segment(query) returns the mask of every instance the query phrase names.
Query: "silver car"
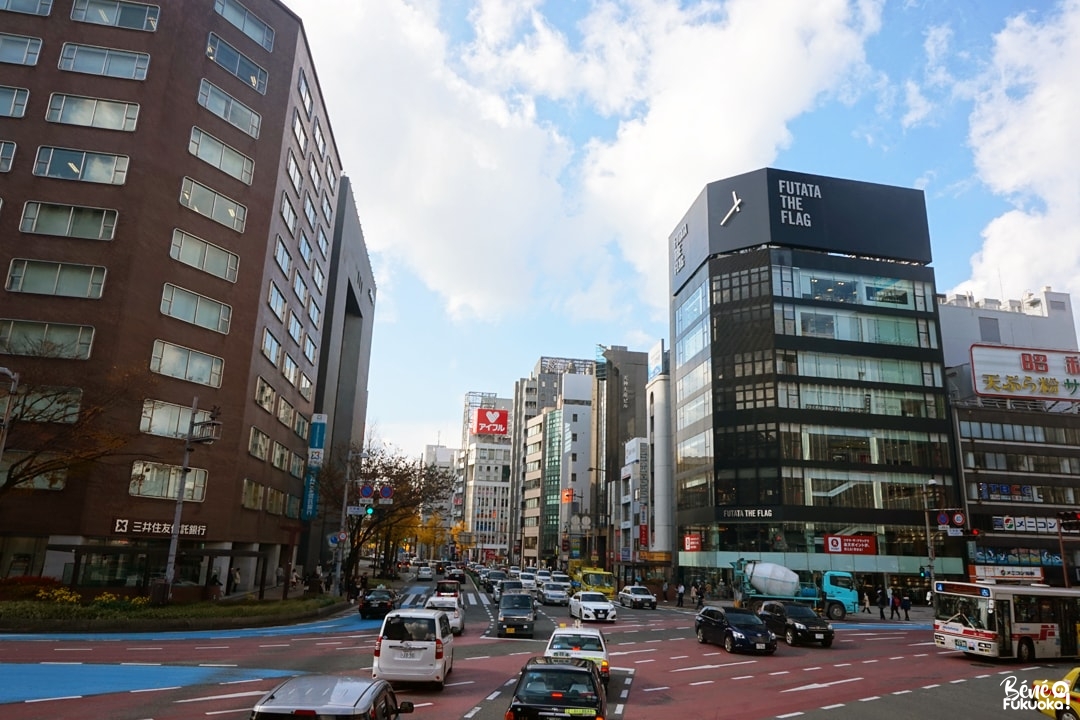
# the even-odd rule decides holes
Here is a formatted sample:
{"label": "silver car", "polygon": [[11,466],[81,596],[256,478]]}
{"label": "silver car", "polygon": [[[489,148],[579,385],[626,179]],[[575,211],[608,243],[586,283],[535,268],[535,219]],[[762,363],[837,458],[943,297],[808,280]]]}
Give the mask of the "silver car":
{"label": "silver car", "polygon": [[569,595],[566,589],[562,584],[553,582],[548,582],[543,584],[538,592],[539,598],[542,604],[547,605],[561,605],[565,606],[569,604]]}
{"label": "silver car", "polygon": [[374,717],[396,718],[400,714],[412,713],[414,709],[413,703],[406,701],[398,702],[395,693],[387,681],[328,675],[301,675],[284,681],[260,699],[253,709],[250,720],[275,720],[300,716],[344,718],[349,717],[367,718]]}

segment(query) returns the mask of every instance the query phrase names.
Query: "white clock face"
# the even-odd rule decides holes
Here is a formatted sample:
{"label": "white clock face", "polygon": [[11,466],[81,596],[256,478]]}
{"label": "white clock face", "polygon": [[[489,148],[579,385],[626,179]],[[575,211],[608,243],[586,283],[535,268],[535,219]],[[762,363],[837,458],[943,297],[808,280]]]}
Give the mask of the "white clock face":
{"label": "white clock face", "polygon": [[737,192],[733,190],[732,193],[732,206],[719,224],[724,227],[730,219],[737,213],[741,212],[741,205],[743,200],[737,196]]}

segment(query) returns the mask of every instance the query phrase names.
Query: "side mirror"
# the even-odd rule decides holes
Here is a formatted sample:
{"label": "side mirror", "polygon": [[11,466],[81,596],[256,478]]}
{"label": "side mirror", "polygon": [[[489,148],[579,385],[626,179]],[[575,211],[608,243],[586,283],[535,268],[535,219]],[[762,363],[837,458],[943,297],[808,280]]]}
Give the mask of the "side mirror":
{"label": "side mirror", "polygon": [[401,701],[398,706],[398,714],[410,714],[414,712],[414,706],[412,702],[408,701]]}

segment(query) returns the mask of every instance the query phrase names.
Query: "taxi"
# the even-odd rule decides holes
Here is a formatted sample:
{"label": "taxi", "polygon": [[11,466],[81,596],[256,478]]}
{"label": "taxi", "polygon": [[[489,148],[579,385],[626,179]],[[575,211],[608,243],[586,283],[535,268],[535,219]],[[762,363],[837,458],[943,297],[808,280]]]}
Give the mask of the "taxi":
{"label": "taxi", "polygon": [[504,720],[547,720],[551,718],[564,718],[602,720],[607,717],[607,701],[606,690],[593,663],[585,659],[565,658],[534,657],[529,659],[521,671],[511,697],[511,703],[504,715]]}
{"label": "taxi", "polygon": [[1080,686],[1078,682],[1080,678],[1080,667],[1076,667],[1071,670],[1061,679],[1032,680],[1032,702],[1037,704],[1037,709],[1044,714],[1062,720],[1075,720],[1080,717]]}
{"label": "taxi", "polygon": [[591,660],[598,670],[604,686],[607,687],[610,680],[610,671],[608,647],[603,632],[596,627],[585,627],[578,621],[572,626],[561,625],[553,631],[544,653],[544,657],[555,658],[578,658]]}

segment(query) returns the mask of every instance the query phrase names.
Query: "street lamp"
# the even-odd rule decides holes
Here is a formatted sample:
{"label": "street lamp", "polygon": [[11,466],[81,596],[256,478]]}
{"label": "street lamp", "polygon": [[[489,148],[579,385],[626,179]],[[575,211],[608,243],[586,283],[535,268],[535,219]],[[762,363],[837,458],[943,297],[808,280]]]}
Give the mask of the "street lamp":
{"label": "street lamp", "polygon": [[8,432],[10,425],[12,412],[19,383],[19,374],[5,367],[0,367],[0,374],[9,378],[11,382],[7,400],[2,419],[0,422],[0,463],[1,465]]}
{"label": "street lamp", "polygon": [[347,525],[348,491],[351,480],[352,461],[356,459],[363,460],[371,456],[365,451],[350,451],[348,454],[343,492],[342,505],[338,542],[335,548],[335,560],[334,581],[336,585],[338,594],[342,593],[343,588],[342,577],[342,567],[344,552],[344,542],[343,537],[348,538]]}
{"label": "street lamp", "polygon": [[178,547],[183,505],[186,488],[186,476],[190,472],[189,461],[190,455],[196,444],[210,445],[220,437],[221,422],[217,421],[219,410],[216,406],[211,410],[209,420],[196,422],[198,410],[198,397],[194,397],[190,413],[189,426],[185,441],[183,460],[178,487],[165,573],[166,596],[160,599],[163,601],[169,598],[175,578],[175,565]]}
{"label": "street lamp", "polygon": [[934,505],[938,504],[937,502],[938,482],[936,478],[930,478],[923,492],[925,521],[925,527],[927,547],[927,553],[929,562],[928,571],[931,591],[934,587],[935,567],[935,548],[930,532],[930,515],[931,511],[930,502],[930,494],[934,496]]}

